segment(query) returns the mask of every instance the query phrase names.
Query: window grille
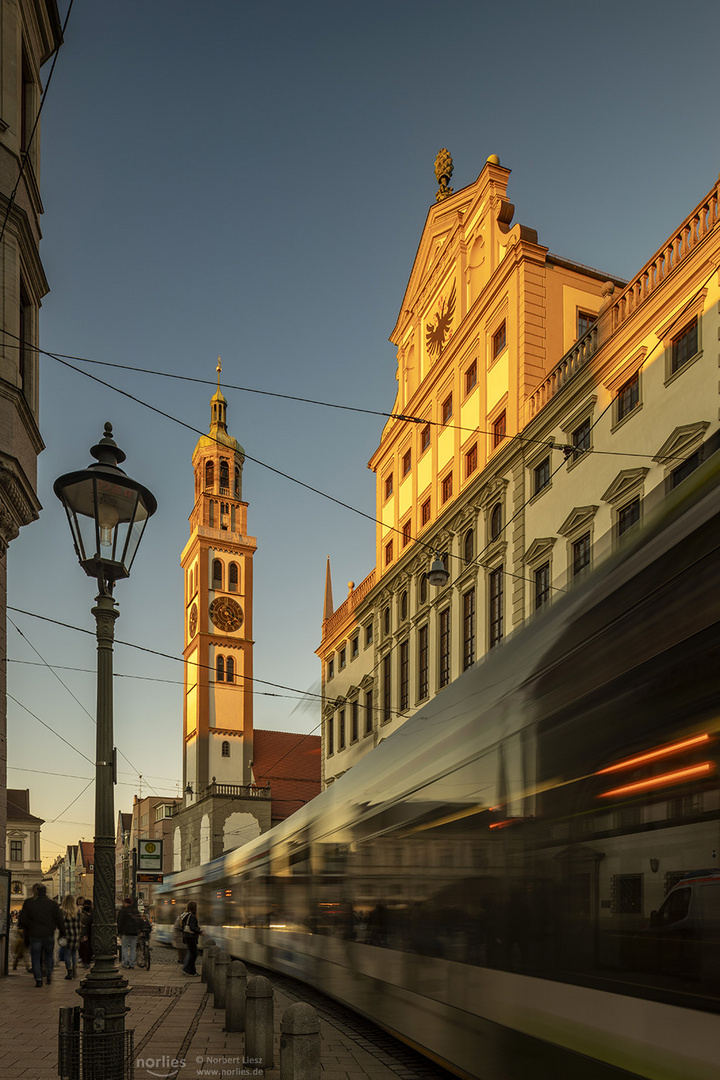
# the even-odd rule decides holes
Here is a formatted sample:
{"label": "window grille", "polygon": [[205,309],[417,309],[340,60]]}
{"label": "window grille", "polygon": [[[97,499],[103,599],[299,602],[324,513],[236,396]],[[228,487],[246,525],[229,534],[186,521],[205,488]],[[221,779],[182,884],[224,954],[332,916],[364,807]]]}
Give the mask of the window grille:
{"label": "window grille", "polygon": [[637,874],[633,875],[613,875],[611,879],[611,909],[613,914],[643,914],[643,874]]}

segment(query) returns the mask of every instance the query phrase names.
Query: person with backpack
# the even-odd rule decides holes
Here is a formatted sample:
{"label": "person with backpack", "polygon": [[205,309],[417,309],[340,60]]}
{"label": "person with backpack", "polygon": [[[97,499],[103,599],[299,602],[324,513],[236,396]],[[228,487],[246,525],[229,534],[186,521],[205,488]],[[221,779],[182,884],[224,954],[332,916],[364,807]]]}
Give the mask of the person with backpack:
{"label": "person with backpack", "polygon": [[186,906],[186,910],[182,916],[183,941],[187,948],[187,954],[182,969],[184,974],[191,976],[198,975],[195,965],[198,952],[198,939],[201,931],[196,915],[197,909],[195,901],[189,901]]}
{"label": "person with backpack", "polygon": [[120,936],[122,945],[121,958],[123,968],[133,969],[135,965],[137,944],[137,939],[141,926],[141,919],[130,897],[125,897],[122,907],[117,912],[117,929]]}
{"label": "person with backpack", "polygon": [[28,934],[32,963],[32,968],[36,987],[42,987],[44,970],[47,984],[51,984],[54,961],[55,930],[58,929],[61,937],[65,937],[66,929],[64,919],[58,904],[47,896],[47,890],[44,884],[40,883],[33,886],[33,896],[25,900],[18,919],[18,926]]}

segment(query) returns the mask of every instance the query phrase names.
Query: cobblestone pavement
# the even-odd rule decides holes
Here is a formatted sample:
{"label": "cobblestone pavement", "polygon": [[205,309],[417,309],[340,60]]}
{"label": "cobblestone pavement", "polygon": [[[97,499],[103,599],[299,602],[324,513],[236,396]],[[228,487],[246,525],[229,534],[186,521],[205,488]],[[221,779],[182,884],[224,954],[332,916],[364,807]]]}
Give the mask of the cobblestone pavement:
{"label": "cobblestone pavement", "polygon": [[[224,1031],[224,1010],[215,1009],[213,999],[201,979],[184,976],[174,950],[153,946],[150,971],[138,968],[123,973],[129,981],[127,1029],[134,1031],[134,1080],[190,1080],[194,1078],[264,1077],[268,1080],[280,1080],[280,1022],[285,1009],[297,1000],[309,1000],[303,986],[271,977],[274,988],[274,1066],[263,1070],[245,1059],[244,1034]],[[65,980],[63,967],[58,968],[51,984],[36,989],[34,979],[20,966],[0,981],[0,1080],[57,1080],[59,1008],[82,1004],[77,991],[81,979]],[[317,999],[322,1045],[321,1080],[445,1080],[447,1075],[347,1011]]]}

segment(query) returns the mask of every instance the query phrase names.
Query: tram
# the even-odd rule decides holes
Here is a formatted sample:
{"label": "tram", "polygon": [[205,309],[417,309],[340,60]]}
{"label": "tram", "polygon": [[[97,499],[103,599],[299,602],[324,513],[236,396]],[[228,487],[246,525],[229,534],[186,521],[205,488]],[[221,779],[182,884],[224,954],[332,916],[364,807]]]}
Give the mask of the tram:
{"label": "tram", "polygon": [[201,868],[172,876],[158,893],[155,914],[167,931],[188,898],[197,900],[201,925],[234,956],[301,979],[359,1012],[466,1080],[647,1077],[656,1080],[714,1080],[720,1073],[720,794],[718,780],[720,737],[720,453],[715,453],[673,491],[603,564],[446,688],[332,786],[281,825]]}

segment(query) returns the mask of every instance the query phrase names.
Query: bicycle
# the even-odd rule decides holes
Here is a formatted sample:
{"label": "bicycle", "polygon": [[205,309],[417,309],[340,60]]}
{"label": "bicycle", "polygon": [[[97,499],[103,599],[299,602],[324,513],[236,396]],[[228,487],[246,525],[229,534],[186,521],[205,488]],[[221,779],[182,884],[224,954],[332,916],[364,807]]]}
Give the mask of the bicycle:
{"label": "bicycle", "polygon": [[138,936],[136,955],[136,965],[141,968],[150,969],[151,963],[151,953],[149,937],[150,937],[149,931],[142,931]]}

